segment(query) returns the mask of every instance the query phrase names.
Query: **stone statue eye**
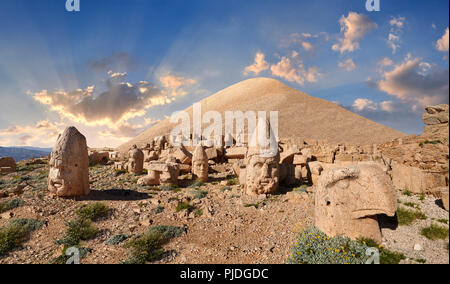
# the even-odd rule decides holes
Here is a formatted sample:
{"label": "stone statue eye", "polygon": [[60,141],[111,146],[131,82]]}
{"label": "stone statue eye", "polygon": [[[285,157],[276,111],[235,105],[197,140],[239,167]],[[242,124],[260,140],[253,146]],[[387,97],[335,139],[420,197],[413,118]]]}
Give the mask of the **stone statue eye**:
{"label": "stone statue eye", "polygon": [[254,164],[254,167],[258,169],[261,169],[263,165],[262,163],[258,162]]}

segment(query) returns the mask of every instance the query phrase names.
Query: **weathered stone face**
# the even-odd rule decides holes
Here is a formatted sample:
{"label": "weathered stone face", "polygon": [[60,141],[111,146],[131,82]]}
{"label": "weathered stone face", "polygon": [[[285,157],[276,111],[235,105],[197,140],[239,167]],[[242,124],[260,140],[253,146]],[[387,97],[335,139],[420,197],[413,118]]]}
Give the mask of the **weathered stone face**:
{"label": "weathered stone face", "polygon": [[208,181],[208,174],[209,168],[208,159],[205,151],[202,146],[198,146],[195,150],[192,159],[192,172],[195,178],[204,182]]}
{"label": "weathered stone face", "polygon": [[144,153],[139,149],[135,146],[133,146],[133,147],[129,152],[128,171],[128,172],[136,174],[141,174],[143,170],[144,158]]}
{"label": "weathered stone face", "polygon": [[81,196],[89,194],[90,190],[89,183],[89,160],[86,139],[75,127],[68,127],[61,136],[60,135],[54,148],[51,154],[50,163],[50,168],[48,182],[48,187],[50,192],[58,196],[63,197]]}
{"label": "weathered stone face", "polygon": [[273,157],[262,157],[258,155],[254,155],[249,158],[246,169],[245,193],[249,195],[272,194],[278,192],[279,182],[279,156]]}
{"label": "weathered stone face", "polygon": [[373,163],[339,168],[333,168],[326,171],[320,176],[315,195],[315,226],[331,237],[338,235],[344,235],[354,239],[361,237],[369,238],[381,242],[382,238],[376,215],[381,214],[385,214],[389,216],[394,216],[397,209],[397,201],[392,183],[388,175],[377,165]]}

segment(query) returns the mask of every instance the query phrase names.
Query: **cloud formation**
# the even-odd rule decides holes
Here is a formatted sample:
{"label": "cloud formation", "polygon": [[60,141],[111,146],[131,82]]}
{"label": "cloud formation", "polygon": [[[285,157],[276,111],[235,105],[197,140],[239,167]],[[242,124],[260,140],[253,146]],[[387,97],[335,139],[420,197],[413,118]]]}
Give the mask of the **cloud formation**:
{"label": "cloud formation", "polygon": [[378,103],[366,98],[359,98],[354,101],[352,108],[358,112],[369,111],[382,111],[392,113],[395,109],[393,101],[385,101]]}
{"label": "cloud formation", "polygon": [[405,17],[396,17],[398,18],[393,17],[389,23],[391,27],[391,28],[389,33],[387,42],[389,47],[392,49],[392,53],[395,54],[397,50],[400,46],[401,41],[400,36],[404,27],[406,21]]}
{"label": "cloud formation", "polygon": [[413,103],[415,108],[443,103],[448,103],[449,83],[449,71],[423,61],[419,58],[412,59],[408,56],[404,62],[396,66],[393,70],[383,72],[383,79],[373,84],[380,90],[388,94],[396,97],[406,103]]}
{"label": "cloud formation", "polygon": [[62,127],[60,124],[55,123],[45,120],[37,122],[35,125],[23,126],[12,126],[5,129],[0,129],[0,137],[9,137],[6,139],[2,139],[0,142],[3,146],[30,146],[38,144],[48,144],[48,141],[55,141],[61,131]]}
{"label": "cloud formation", "polygon": [[295,82],[300,85],[304,85],[306,81],[307,82],[316,82],[321,75],[317,67],[311,67],[307,69],[304,67],[303,63],[298,64],[298,66],[294,66],[289,58],[283,56],[280,61],[276,64],[271,66],[272,75],[282,78],[290,82]]}
{"label": "cloud formation", "polygon": [[164,76],[160,77],[160,81],[163,86],[171,97],[176,97],[183,96],[187,94],[187,90],[186,92],[183,87],[195,84],[197,83],[197,81],[193,79],[189,78],[179,77],[168,74]]}
{"label": "cloud formation", "polygon": [[345,71],[349,72],[355,69],[357,67],[352,59],[348,59],[348,60],[341,62],[338,63],[338,66],[342,69],[347,70]]}
{"label": "cloud formation", "polygon": [[449,29],[448,26],[443,36],[437,41],[436,45],[436,49],[442,52],[449,52]]}
{"label": "cloud formation", "polygon": [[345,52],[352,52],[360,48],[359,40],[367,34],[373,29],[377,28],[377,24],[371,21],[367,16],[353,12],[349,12],[348,16],[346,18],[344,15],[340,18],[339,23],[341,27],[341,34],[343,34],[343,38],[339,39],[339,43],[334,44],[331,48],[335,51],[339,51],[341,54]]}
{"label": "cloud formation", "polygon": [[106,83],[107,90],[101,93],[97,96],[94,96],[94,87],[92,86],[85,89],[78,89],[70,91],[57,91],[51,92],[44,90],[37,93],[31,94],[34,99],[44,105],[49,106],[51,110],[56,111],[61,117],[65,118],[88,125],[107,125],[116,124],[145,114],[145,110],[153,106],[166,104],[172,102],[172,99],[167,97],[159,88],[147,82],[143,81],[138,82],[134,85],[123,81],[127,73],[117,73],[109,72],[109,78]]}
{"label": "cloud formation", "polygon": [[269,65],[268,62],[265,61],[265,56],[263,53],[259,52],[257,52],[254,61],[255,62],[251,65],[246,67],[244,70],[243,74],[246,75],[252,73],[256,75],[257,75],[263,71],[267,70],[269,69]]}

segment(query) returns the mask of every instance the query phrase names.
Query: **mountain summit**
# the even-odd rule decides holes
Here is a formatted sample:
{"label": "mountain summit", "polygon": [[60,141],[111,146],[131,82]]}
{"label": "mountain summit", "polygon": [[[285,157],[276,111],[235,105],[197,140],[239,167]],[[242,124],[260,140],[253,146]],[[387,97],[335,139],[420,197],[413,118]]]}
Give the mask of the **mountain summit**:
{"label": "mountain summit", "polygon": [[[201,101],[202,109],[202,114],[207,111],[214,110],[222,113],[222,119],[225,111],[278,111],[279,115],[279,139],[287,139],[291,138],[298,139],[325,140],[331,143],[344,143],[367,145],[383,143],[399,137],[405,136],[405,134],[367,119],[326,100],[314,97],[289,87],[277,80],[268,78],[256,78],[243,81],[233,85]],[[130,141],[118,147],[118,151],[126,151],[134,144],[142,146],[150,142],[155,136],[166,135],[178,124],[171,124],[168,118],[142,133]],[[185,110],[191,117],[192,126],[192,106]],[[203,125],[203,129],[207,126]]]}

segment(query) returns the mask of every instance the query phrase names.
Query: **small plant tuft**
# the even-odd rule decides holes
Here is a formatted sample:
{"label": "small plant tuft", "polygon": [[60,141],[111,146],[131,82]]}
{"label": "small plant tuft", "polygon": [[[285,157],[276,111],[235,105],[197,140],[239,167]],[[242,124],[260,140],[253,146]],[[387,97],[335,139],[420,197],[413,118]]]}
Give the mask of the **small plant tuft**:
{"label": "small plant tuft", "polygon": [[445,240],[449,235],[449,229],[444,227],[433,224],[429,225],[431,226],[422,229],[421,234],[427,238],[431,240],[436,240],[440,239]]}
{"label": "small plant tuft", "polygon": [[397,211],[397,216],[398,224],[403,226],[407,226],[411,225],[414,221],[419,219],[421,220],[425,220],[427,219],[426,215],[421,212],[417,211],[410,210],[399,207]]}
{"label": "small plant tuft", "polygon": [[191,212],[195,209],[195,207],[187,202],[179,202],[176,208],[176,212],[180,212],[181,211],[186,210],[190,213]]}
{"label": "small plant tuft", "polygon": [[94,221],[107,216],[110,210],[108,206],[102,203],[93,203],[91,204],[85,204],[83,205],[75,212],[78,217],[82,219],[87,219],[92,220]]}
{"label": "small plant tuft", "polygon": [[5,202],[1,202],[0,205],[0,214],[5,212],[16,208],[19,207],[23,206],[25,204],[23,200],[21,199],[14,199]]}

